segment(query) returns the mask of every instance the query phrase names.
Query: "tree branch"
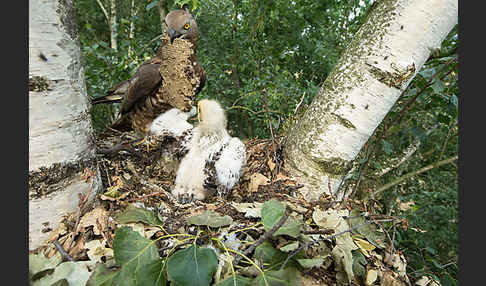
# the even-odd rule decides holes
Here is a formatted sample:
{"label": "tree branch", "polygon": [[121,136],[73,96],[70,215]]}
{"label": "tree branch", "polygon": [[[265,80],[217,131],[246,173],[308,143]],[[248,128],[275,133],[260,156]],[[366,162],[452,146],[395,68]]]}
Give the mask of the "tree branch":
{"label": "tree branch", "polygon": [[100,7],[103,13],[104,14],[108,24],[110,23],[110,19],[108,14],[101,1],[100,0],[96,0]]}
{"label": "tree branch", "polygon": [[386,184],[379,188],[374,191],[373,191],[372,195],[375,196],[380,193],[400,183],[405,180],[434,168],[450,163],[459,158],[458,157],[457,155],[452,157],[451,158],[436,162],[420,169],[409,173],[387,184]]}

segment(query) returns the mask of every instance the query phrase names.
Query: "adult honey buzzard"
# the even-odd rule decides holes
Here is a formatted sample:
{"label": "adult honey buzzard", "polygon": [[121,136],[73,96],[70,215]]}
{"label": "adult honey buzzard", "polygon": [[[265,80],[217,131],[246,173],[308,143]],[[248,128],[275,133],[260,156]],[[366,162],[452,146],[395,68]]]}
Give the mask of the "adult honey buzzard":
{"label": "adult honey buzzard", "polygon": [[120,117],[112,124],[112,128],[122,131],[134,130],[139,136],[144,137],[148,135],[151,123],[159,115],[170,109],[175,108],[186,112],[193,108],[196,95],[201,91],[205,84],[206,78],[206,72],[199,62],[196,55],[198,33],[198,29],[195,19],[187,10],[176,10],[169,13],[164,19],[167,26],[167,33],[163,39],[156,56],[146,61],[138,67],[134,75],[129,79],[117,85],[108,91],[107,95],[93,100],[91,104],[121,102]]}

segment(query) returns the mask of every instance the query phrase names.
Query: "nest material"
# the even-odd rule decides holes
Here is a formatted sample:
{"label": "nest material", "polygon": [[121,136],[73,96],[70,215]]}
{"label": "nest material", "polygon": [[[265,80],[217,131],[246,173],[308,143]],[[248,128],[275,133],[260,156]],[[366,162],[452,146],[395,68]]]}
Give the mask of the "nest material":
{"label": "nest material", "polygon": [[[317,203],[308,203],[298,195],[299,184],[283,172],[283,161],[280,150],[273,145],[271,140],[254,139],[244,142],[247,150],[247,166],[240,181],[225,198],[210,195],[204,202],[198,201],[184,205],[178,204],[170,193],[174,183],[178,160],[172,156],[168,150],[160,149],[148,151],[144,145],[133,146],[129,140],[123,138],[122,142],[131,147],[125,150],[99,156],[104,193],[98,195],[92,209],[88,209],[83,213],[74,213],[67,216],[58,229],[52,231],[50,239],[46,245],[37,249],[34,253],[44,252],[49,258],[58,251],[51,245],[56,240],[75,260],[88,260],[86,243],[95,240],[102,240],[108,249],[112,248],[115,230],[121,226],[113,219],[128,206],[134,203],[156,211],[166,233],[173,234],[179,233],[196,234],[197,227],[187,224],[187,219],[208,210],[231,217],[233,222],[228,232],[238,229],[249,228],[262,220],[242,213],[235,205],[244,203],[261,204],[273,198],[286,202],[293,211],[295,217],[304,222],[312,221],[314,211],[318,208],[325,210],[333,205],[331,197],[324,197]],[[302,279],[314,285],[334,285],[338,283],[336,270],[330,259],[323,266],[302,271]],[[404,285],[397,271],[389,271],[391,267],[382,261],[386,256],[381,249],[378,256],[374,255],[369,264],[379,271],[393,275],[396,285]],[[308,257],[327,255],[333,246],[332,240],[323,240],[304,249]],[[101,148],[119,143],[120,134],[106,131],[97,138],[97,144]],[[257,241],[265,232],[262,227],[241,232],[241,241]],[[329,235],[327,231],[306,222],[303,233],[312,234]],[[350,201],[343,207],[364,210],[370,208],[359,201]],[[163,235],[159,228],[144,227],[145,231],[150,233],[148,237],[156,238]],[[273,247],[277,249],[289,243],[287,239],[280,237],[272,239]],[[171,242],[160,240],[157,246],[162,255],[168,255],[163,251],[170,248]],[[96,216],[96,222],[89,222],[92,218]]]}

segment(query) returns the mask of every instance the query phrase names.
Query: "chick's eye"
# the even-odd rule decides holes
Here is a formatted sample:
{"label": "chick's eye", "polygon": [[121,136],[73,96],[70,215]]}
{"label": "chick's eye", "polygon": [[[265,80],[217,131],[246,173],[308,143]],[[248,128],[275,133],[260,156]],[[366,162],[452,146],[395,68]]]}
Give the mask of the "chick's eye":
{"label": "chick's eye", "polygon": [[186,30],[190,28],[190,24],[188,23],[187,22],[184,26],[184,30],[185,28]]}

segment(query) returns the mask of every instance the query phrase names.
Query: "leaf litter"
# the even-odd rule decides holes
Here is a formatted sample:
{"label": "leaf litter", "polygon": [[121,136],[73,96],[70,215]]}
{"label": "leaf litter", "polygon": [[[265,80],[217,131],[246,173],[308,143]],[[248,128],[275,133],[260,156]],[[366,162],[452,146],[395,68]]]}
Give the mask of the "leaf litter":
{"label": "leaf litter", "polygon": [[[404,256],[396,250],[391,254],[392,247],[369,214],[369,207],[360,201],[348,200],[345,210],[333,205],[331,197],[323,196],[319,202],[309,203],[299,197],[298,189],[302,186],[281,168],[276,168],[275,162],[283,162],[283,158],[273,158],[271,140],[253,139],[245,142],[247,150],[247,167],[240,181],[225,198],[210,196],[206,201],[180,204],[170,196],[170,191],[175,178],[174,170],[167,167],[163,152],[148,152],[142,148],[101,155],[99,159],[104,192],[97,195],[90,209],[80,214],[79,225],[75,232],[76,214],[69,214],[52,233],[48,242],[29,254],[29,273],[34,285],[67,281],[79,281],[80,285],[169,285],[169,281],[182,286],[197,281],[197,285],[409,285]],[[97,140],[97,145],[115,144],[120,135],[106,131]],[[57,240],[75,261],[63,262],[53,244]],[[264,242],[260,239],[285,216],[287,207],[290,211],[283,223]],[[259,244],[246,254],[253,244]]]}

